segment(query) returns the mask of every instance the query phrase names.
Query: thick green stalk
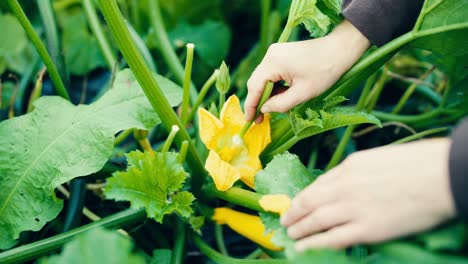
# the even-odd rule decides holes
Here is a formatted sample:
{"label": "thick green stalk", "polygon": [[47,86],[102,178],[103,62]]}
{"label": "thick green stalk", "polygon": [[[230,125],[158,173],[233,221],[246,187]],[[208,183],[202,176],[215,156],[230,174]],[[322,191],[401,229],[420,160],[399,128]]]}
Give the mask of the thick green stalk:
{"label": "thick green stalk", "polygon": [[275,155],[280,154],[288,150],[292,147],[299,141],[301,140],[301,139],[295,136],[293,132],[293,134],[292,136],[288,138],[288,140],[272,151],[271,152],[269,155],[267,155],[266,161],[270,161]]}
{"label": "thick green stalk", "polygon": [[0,263],[6,264],[11,263],[19,263],[35,259],[54,250],[61,248],[66,243],[78,235],[95,228],[99,227],[103,227],[111,229],[115,229],[141,221],[146,218],[146,214],[145,209],[141,208],[142,209],[129,209],[107,217],[100,220],[80,227],[64,233],[45,239],[29,244],[25,245],[0,253]]}
{"label": "thick green stalk", "polygon": [[365,100],[364,104],[367,110],[367,112],[370,112],[374,108],[378,101],[385,85],[388,75],[388,70],[385,65],[379,78],[373,88],[370,92],[368,96]]}
{"label": "thick green stalk", "polygon": [[[162,16],[159,1],[161,0],[149,0],[150,18],[152,26],[156,33],[155,36],[163,58],[170,70],[174,75],[176,79],[179,84],[183,85],[185,72],[171,44],[165,28]],[[193,104],[196,97],[197,99],[197,92],[195,87],[192,82],[190,88],[191,95],[191,101]]]}
{"label": "thick green stalk", "polygon": [[201,252],[209,258],[216,263],[221,264],[279,264],[283,264],[290,263],[285,259],[260,259],[256,260],[252,259],[238,259],[230,257],[225,256],[213,249],[208,244],[204,242],[202,238],[196,234],[192,234],[192,240]]}
{"label": "thick green stalk", "polygon": [[10,9],[14,14],[17,18],[25,30],[27,35],[34,45],[37,51],[43,60],[48,70],[49,75],[51,79],[57,94],[70,101],[70,98],[58,71],[52,59],[48,53],[47,50],[39,37],[35,32],[33,27],[17,0],[6,0],[7,3]]}
{"label": "thick green stalk", "polygon": [[131,24],[127,23],[126,24],[129,30],[133,40],[135,44],[141,53],[145,61],[149,67],[151,71],[156,72],[157,72],[157,68],[155,62],[154,64],[153,58],[151,54],[144,41],[137,32],[132,26]]}
{"label": "thick green stalk", "polygon": [[172,254],[171,260],[171,264],[180,264],[184,263],[185,249],[186,244],[187,240],[187,235],[185,225],[183,221],[179,219],[176,220],[175,237],[174,248]]}
{"label": "thick green stalk", "polygon": [[193,172],[191,180],[192,190],[196,195],[200,194],[200,190],[203,182],[203,178],[206,174],[203,164],[187,131],[181,121],[177,116],[162,92],[159,86],[138,50],[133,41],[115,0],[99,0],[100,6],[103,14],[109,26],[110,30],[124,57],[135,75],[145,94],[160,118],[164,127],[168,130],[175,124],[181,129],[175,139],[179,146],[180,146],[184,140],[190,142],[188,151],[187,160]]}
{"label": "thick green stalk", "polygon": [[209,196],[214,196],[216,197],[232,203],[238,205],[260,212],[264,212],[264,209],[260,206],[259,201],[261,199],[262,195],[254,192],[242,189],[237,187],[233,187],[227,191],[223,192],[216,189],[213,184],[205,189],[206,194]]}
{"label": "thick green stalk", "polygon": [[100,48],[108,65],[108,69],[113,69],[117,64],[117,60],[115,54],[110,45],[107,39],[104,34],[103,30],[98,18],[97,13],[92,0],[82,0],[82,4],[86,13],[90,27],[97,39]]}
{"label": "thick green stalk", "polygon": [[417,115],[401,115],[393,114],[377,111],[373,111],[370,113],[374,115],[382,121],[396,121],[408,124],[416,124],[420,122],[427,121],[435,118],[442,114],[444,112],[443,109],[438,108],[429,112]]}
{"label": "thick green stalk", "polygon": [[404,138],[402,138],[398,140],[391,143],[390,145],[393,145],[400,144],[416,140],[432,134],[436,134],[445,131],[449,130],[448,129],[447,127],[443,127],[441,128],[437,128],[431,129],[414,134]]}
{"label": "thick green stalk", "polygon": [[190,43],[186,45],[187,53],[186,58],[185,69],[183,87],[183,96],[181,114],[181,119],[183,120],[187,120],[188,113],[190,106],[189,107],[190,94],[190,90],[191,78],[193,62],[194,53],[194,49],[195,47],[193,43]]}
{"label": "thick green stalk", "polygon": [[[327,171],[332,168],[338,164],[341,160],[344,152],[354,130],[357,125],[351,125],[346,128],[346,130],[337,147],[333,155],[326,168]],[[365,86],[361,94],[355,109],[356,111],[360,111],[364,108],[366,100],[377,78],[377,74],[373,74],[367,81]]]}
{"label": "thick green stalk", "polygon": [[193,118],[199,107],[202,103],[207,93],[212,86],[215,82],[216,81],[219,74],[219,70],[217,68],[202,87],[199,94],[197,99],[193,106],[187,119],[185,121],[184,119],[184,124],[188,124]]}
{"label": "thick green stalk", "polygon": [[48,50],[49,50],[52,60],[56,66],[62,79],[67,84],[69,84],[69,80],[68,75],[65,68],[65,64],[60,52],[60,43],[58,34],[57,29],[56,20],[53,11],[51,0],[38,0],[37,3],[40,15],[42,19],[45,31]]}

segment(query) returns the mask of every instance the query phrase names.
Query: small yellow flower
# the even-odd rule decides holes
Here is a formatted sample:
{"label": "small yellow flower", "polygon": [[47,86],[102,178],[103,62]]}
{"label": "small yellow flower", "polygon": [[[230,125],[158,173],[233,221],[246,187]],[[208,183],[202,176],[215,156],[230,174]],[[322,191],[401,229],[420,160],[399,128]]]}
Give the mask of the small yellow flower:
{"label": "small yellow flower", "polygon": [[272,195],[263,195],[259,202],[261,206],[265,211],[277,213],[281,215],[289,209],[291,205],[291,200],[287,195],[281,194],[276,194]]}
{"label": "small yellow flower", "polygon": [[268,249],[275,251],[281,251],[283,248],[278,247],[271,242],[271,238],[274,233],[265,234],[265,227],[261,221],[260,217],[236,211],[229,208],[223,208],[216,208],[212,219],[219,224],[225,224],[238,233],[249,239],[254,242]]}
{"label": "small yellow flower", "polygon": [[225,191],[232,187],[235,182],[240,179],[250,187],[254,189],[254,176],[262,167],[259,158],[260,154],[271,141],[270,130],[269,115],[266,115],[262,123],[252,125],[242,139],[239,134],[246,122],[240,104],[239,99],[235,96],[231,96],[224,105],[221,111],[219,119],[203,108],[198,109],[199,121],[199,133],[202,141],[210,151],[205,164],[205,167],[213,179],[218,190]]}

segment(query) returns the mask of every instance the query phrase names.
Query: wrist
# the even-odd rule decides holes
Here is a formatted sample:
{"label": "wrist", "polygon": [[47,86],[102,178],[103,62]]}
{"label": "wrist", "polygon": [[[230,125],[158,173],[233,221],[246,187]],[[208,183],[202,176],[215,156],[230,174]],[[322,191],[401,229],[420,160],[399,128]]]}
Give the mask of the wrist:
{"label": "wrist", "polygon": [[335,43],[340,46],[339,49],[348,54],[353,61],[357,61],[362,55],[370,46],[370,42],[365,35],[362,34],[352,23],[347,20],[345,20],[337,26],[327,37],[331,39],[331,43]]}

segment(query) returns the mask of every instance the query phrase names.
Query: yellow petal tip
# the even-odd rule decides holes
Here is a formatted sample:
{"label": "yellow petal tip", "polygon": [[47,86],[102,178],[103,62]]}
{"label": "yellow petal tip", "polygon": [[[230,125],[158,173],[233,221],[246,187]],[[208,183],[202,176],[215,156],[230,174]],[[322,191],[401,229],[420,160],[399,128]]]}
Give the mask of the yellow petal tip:
{"label": "yellow petal tip", "polygon": [[287,195],[283,194],[276,194],[272,195],[263,195],[259,202],[261,206],[265,211],[277,213],[281,215],[289,209],[291,205],[291,200]]}

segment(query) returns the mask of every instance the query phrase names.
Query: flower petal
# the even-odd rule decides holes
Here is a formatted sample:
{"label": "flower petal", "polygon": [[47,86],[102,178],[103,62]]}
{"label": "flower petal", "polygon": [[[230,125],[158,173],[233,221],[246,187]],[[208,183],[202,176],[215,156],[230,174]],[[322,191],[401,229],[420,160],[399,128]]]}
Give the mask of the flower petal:
{"label": "flower petal", "polygon": [[223,125],[231,128],[234,133],[239,133],[242,128],[246,122],[244,115],[241,108],[240,102],[237,96],[234,95],[229,97],[229,98],[224,104],[220,114],[220,118]]}
{"label": "flower petal", "polygon": [[216,208],[212,219],[219,224],[226,224],[235,231],[256,243],[270,250],[279,251],[283,248],[278,247],[271,242],[271,238],[273,234],[271,233],[265,235],[265,227],[261,221],[260,217],[236,211],[229,208]]}
{"label": "flower petal", "polygon": [[217,144],[218,138],[222,133],[219,133],[223,126],[220,120],[203,108],[198,108],[199,124],[199,134],[202,141],[209,150],[215,149]]}
{"label": "flower petal", "polygon": [[207,159],[205,165],[205,167],[214,181],[217,189],[221,191],[226,191],[231,188],[236,181],[240,179],[240,172],[228,163],[222,160],[215,151],[210,151]]}
{"label": "flower petal", "polygon": [[277,213],[281,215],[290,208],[291,204],[291,200],[287,195],[283,194],[276,194],[272,195],[263,195],[259,202],[261,206],[265,211]]}
{"label": "flower petal", "polygon": [[259,124],[253,124],[246,133],[244,137],[244,141],[248,149],[250,154],[257,156],[260,154],[271,141],[270,130],[270,115],[265,113],[263,122]]}
{"label": "flower petal", "polygon": [[236,159],[231,160],[231,164],[239,171],[241,180],[247,185],[254,190],[254,178],[257,172],[262,169],[262,165],[257,155],[252,155],[245,150],[244,152],[237,156]]}

